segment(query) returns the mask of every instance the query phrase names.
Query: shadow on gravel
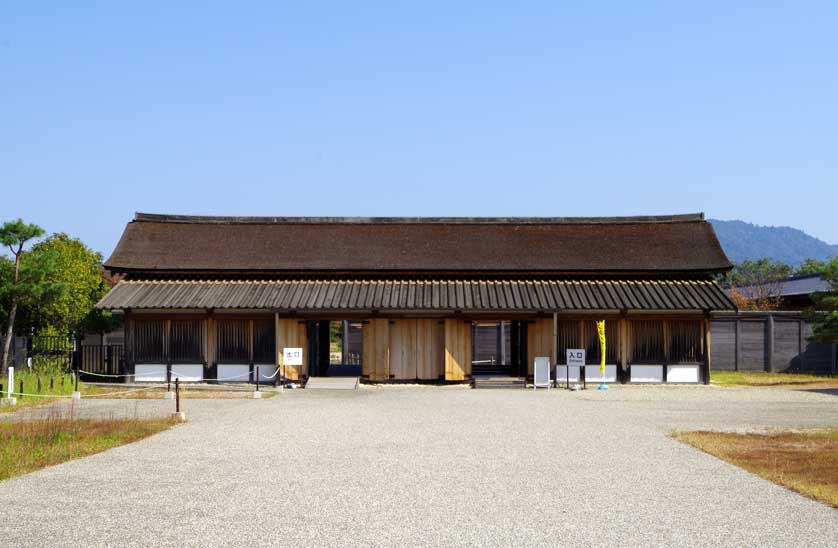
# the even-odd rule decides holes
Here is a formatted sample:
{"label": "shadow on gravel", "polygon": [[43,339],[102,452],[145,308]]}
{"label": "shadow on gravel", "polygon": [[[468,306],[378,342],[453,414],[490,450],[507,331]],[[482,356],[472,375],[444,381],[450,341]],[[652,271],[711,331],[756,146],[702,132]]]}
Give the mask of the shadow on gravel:
{"label": "shadow on gravel", "polygon": [[801,389],[799,391],[816,393],[829,395],[838,396],[838,388],[822,388],[818,389],[812,388],[814,389]]}

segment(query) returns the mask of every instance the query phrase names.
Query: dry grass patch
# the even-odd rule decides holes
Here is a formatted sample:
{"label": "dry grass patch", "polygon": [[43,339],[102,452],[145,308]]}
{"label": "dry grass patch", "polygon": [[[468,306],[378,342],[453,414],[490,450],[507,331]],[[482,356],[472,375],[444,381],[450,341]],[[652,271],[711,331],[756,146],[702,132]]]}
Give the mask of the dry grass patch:
{"label": "dry grass patch", "polygon": [[816,431],[761,434],[742,434],[699,431],[675,433],[675,438],[714,456],[736,465],[773,482],[796,491],[806,496],[838,508],[838,429]]}
{"label": "dry grass patch", "polygon": [[711,374],[711,384],[721,386],[745,386],[768,387],[797,387],[804,386],[809,387],[838,388],[838,377],[826,375],[820,375],[789,373],[714,371]]}
{"label": "dry grass patch", "polygon": [[0,423],[0,481],[63,462],[97,453],[121,445],[139,440],[169,428],[177,423],[170,419],[121,419],[99,420],[55,416],[39,421]]}

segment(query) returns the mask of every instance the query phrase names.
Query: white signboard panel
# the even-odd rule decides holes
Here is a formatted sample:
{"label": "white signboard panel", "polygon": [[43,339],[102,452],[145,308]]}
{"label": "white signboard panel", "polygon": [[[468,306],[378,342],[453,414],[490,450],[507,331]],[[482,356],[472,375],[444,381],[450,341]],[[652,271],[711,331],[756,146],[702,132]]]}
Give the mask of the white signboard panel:
{"label": "white signboard panel", "polygon": [[567,365],[571,367],[576,366],[584,366],[586,357],[586,349],[567,349],[567,355],[566,353],[567,362],[566,360]]}
{"label": "white signboard panel", "polygon": [[283,348],[283,364],[293,366],[303,366],[303,348]]}
{"label": "white signboard panel", "polygon": [[550,361],[549,357],[536,357],[534,361],[534,388],[541,387],[550,387]]}

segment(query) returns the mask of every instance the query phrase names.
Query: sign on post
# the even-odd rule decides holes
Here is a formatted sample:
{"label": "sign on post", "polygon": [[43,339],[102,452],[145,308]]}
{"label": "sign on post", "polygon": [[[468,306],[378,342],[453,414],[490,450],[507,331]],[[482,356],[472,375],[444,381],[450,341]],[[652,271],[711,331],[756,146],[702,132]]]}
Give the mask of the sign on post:
{"label": "sign on post", "polygon": [[303,365],[303,348],[283,348],[283,365],[299,366]]}
{"label": "sign on post", "polygon": [[586,349],[567,349],[566,354],[566,386],[570,388],[571,367],[578,367],[578,375],[577,380],[584,380],[584,371],[586,359]]}

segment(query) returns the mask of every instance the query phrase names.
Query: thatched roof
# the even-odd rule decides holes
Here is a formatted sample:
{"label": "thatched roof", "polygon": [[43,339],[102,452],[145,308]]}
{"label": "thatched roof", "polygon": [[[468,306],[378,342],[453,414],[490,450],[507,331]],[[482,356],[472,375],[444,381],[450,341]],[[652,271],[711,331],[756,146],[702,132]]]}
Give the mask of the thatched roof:
{"label": "thatched roof", "polygon": [[657,217],[573,218],[332,218],[199,217],[139,214],[126,227],[119,244],[105,266],[113,272],[175,274],[316,274],[391,273],[546,274],[707,274],[731,268],[710,224],[700,214]]}

